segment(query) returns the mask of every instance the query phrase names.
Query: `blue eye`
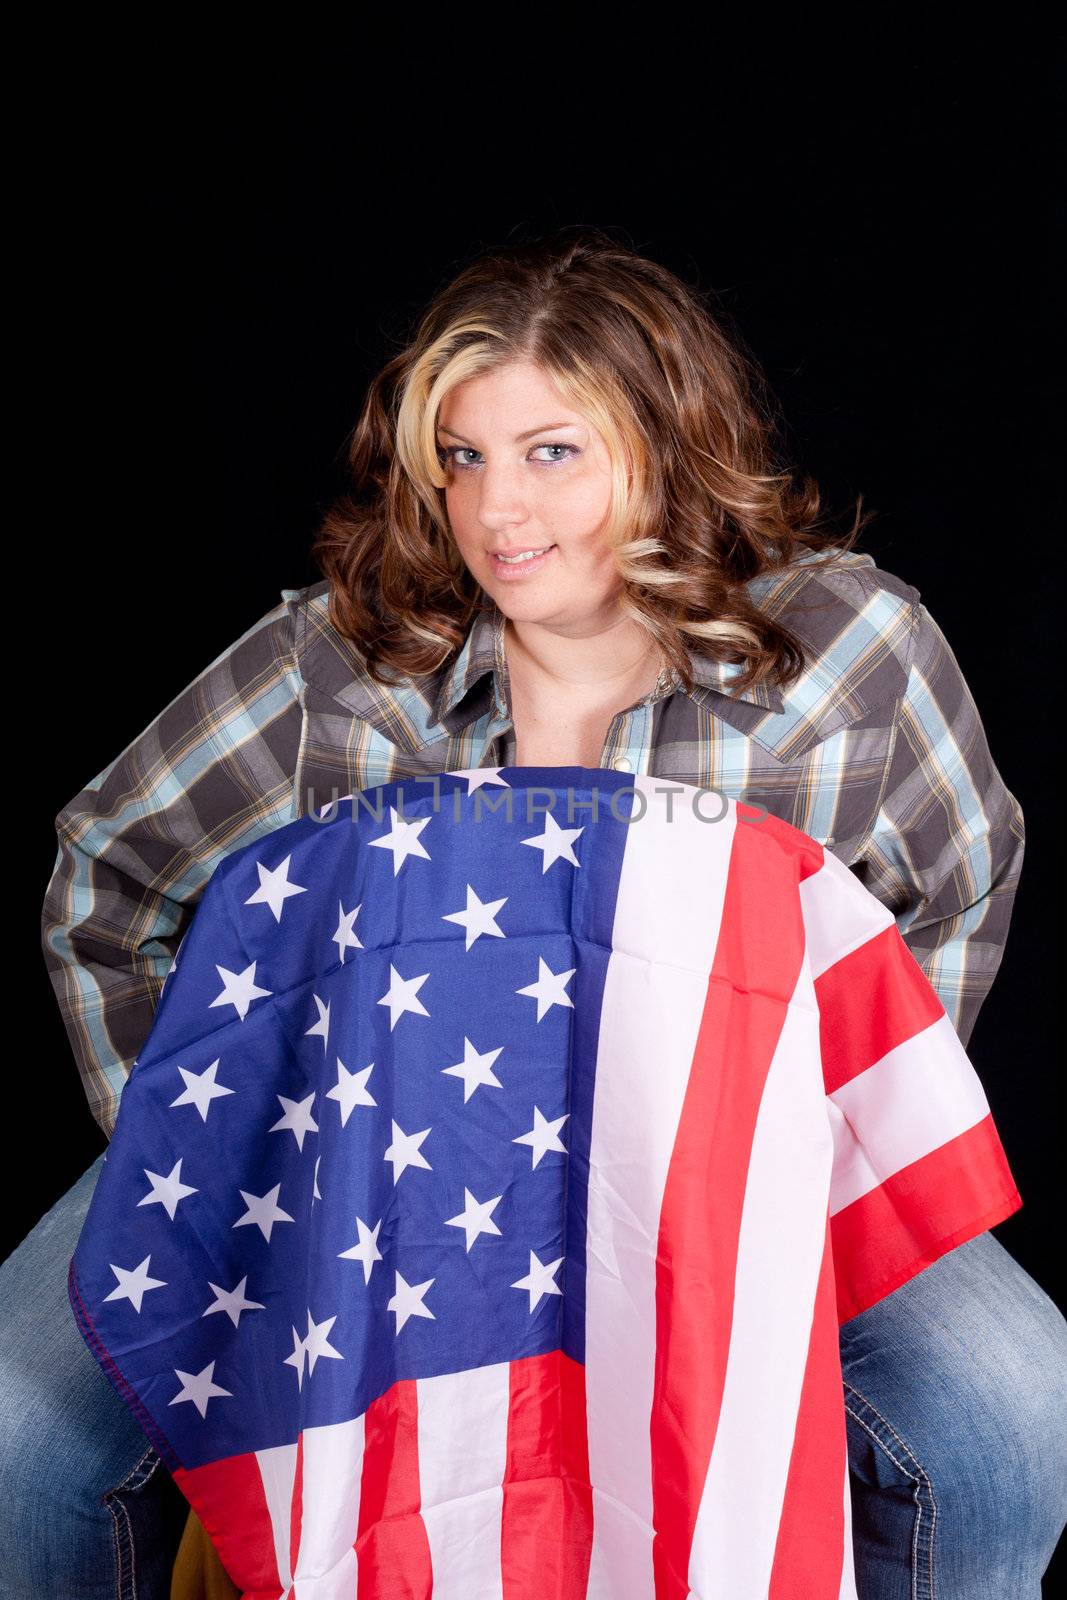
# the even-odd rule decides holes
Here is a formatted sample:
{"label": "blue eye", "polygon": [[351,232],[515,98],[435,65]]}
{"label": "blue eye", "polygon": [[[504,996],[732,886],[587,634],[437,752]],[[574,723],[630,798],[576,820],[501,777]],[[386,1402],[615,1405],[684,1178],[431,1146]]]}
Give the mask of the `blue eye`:
{"label": "blue eye", "polygon": [[[480,455],[473,447],[458,446],[442,447],[442,453],[445,461],[449,461],[459,471],[470,470],[476,463],[459,460],[460,455]],[[570,444],[561,442],[543,444],[533,447],[536,450],[562,451],[567,453],[552,460],[541,460],[537,465],[555,465],[579,455],[581,450]]]}
{"label": "blue eye", "polygon": [[[539,445],[534,449],[558,450],[570,452],[570,456],[557,457],[556,460],[565,460],[578,453],[577,447],[567,444],[559,443],[557,444],[551,444]],[[548,464],[554,464],[554,462],[549,462]]]}

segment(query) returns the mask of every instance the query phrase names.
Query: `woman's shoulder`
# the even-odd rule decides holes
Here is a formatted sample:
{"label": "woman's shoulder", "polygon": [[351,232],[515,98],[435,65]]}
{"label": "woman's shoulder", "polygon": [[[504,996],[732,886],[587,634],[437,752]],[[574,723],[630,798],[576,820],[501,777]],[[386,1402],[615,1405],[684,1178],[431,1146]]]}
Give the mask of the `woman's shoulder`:
{"label": "woman's shoulder", "polygon": [[296,664],[304,681],[328,693],[335,694],[353,681],[362,681],[366,676],[366,661],[355,640],[340,633],[331,620],[329,612],[330,580],[322,578],[301,587],[282,589],[281,594],[287,609]]}
{"label": "woman's shoulder", "polygon": [[753,603],[789,630],[801,645],[804,660],[799,676],[785,687],[765,690],[758,703],[764,715],[754,721],[752,707],[730,696],[728,682],[712,684],[727,691],[716,696],[712,706],[717,716],[736,725],[780,761],[797,762],[821,741],[861,722],[888,735],[907,687],[922,607],[917,586],[878,566],[870,553],[833,549],[804,552],[786,567],[751,579],[746,588]]}
{"label": "woman's shoulder", "polygon": [[841,550],[832,547],[824,551],[805,550],[784,569],[752,579],[748,587],[754,600],[781,619],[789,609],[810,610],[817,606],[829,615],[843,617],[849,613],[869,609],[876,596],[884,596],[887,608],[914,610],[920,602],[920,591],[913,583],[879,565],[869,551]]}
{"label": "woman's shoulder", "polygon": [[756,603],[799,638],[805,651],[805,694],[811,689],[811,675],[834,688],[834,698],[840,701],[855,693],[868,709],[903,689],[914,647],[915,632],[923,608],[918,587],[904,578],[878,565],[869,552],[831,550],[805,553],[784,570],[753,581],[749,588]]}
{"label": "woman's shoulder", "polygon": [[330,580],[322,578],[304,586],[281,590],[295,665],[306,690],[340,704],[348,714],[393,724],[407,720],[422,726],[450,664],[446,663],[433,673],[400,680],[388,685],[372,677],[357,641],[337,630],[329,616]]}

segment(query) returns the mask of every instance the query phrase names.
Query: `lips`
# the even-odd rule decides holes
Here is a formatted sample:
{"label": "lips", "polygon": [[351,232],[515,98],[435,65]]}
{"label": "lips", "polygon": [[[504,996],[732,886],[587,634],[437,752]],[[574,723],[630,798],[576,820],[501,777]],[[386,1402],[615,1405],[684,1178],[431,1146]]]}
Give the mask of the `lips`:
{"label": "lips", "polygon": [[[544,568],[557,548],[555,543],[544,547],[513,547],[512,551],[490,551],[489,556],[494,577],[501,581],[517,581],[528,575],[535,574]],[[509,561],[501,558],[511,553],[522,556],[526,559],[513,560]],[[525,553],[532,548],[537,549],[537,553],[529,556]]]}
{"label": "lips", "polygon": [[534,554],[544,553],[547,549],[555,547],[551,544],[540,547],[519,546],[489,551],[492,556],[506,558],[526,554],[532,550]]}

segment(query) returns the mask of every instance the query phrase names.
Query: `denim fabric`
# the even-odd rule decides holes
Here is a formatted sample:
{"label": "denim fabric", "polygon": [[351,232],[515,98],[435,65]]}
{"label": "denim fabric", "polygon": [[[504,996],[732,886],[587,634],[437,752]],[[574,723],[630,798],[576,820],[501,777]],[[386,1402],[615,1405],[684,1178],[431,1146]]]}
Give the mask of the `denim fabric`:
{"label": "denim fabric", "polygon": [[169,1600],[171,1571],[188,1514],[189,1506],[80,1335],[67,1298],[67,1268],[104,1160],[102,1154],[0,1266],[0,1597],[16,1600]]}
{"label": "denim fabric", "polygon": [[[853,1500],[853,1532],[859,1600],[1040,1600],[1040,1580],[1067,1518],[1067,1322],[1048,1296],[989,1232],[959,1247],[840,1329]],[[14,1600],[170,1600],[170,1574],[189,1508],[79,1334],[65,1294],[67,1270],[102,1163],[101,1155],[0,1267],[0,1596]]]}
{"label": "denim fabric", "polygon": [[853,1503],[853,1533],[859,1600],[1041,1600],[1041,1578],[1067,1520],[1067,1322],[1051,1299],[988,1231],[948,1253],[882,1301],[842,1325],[840,1342]]}

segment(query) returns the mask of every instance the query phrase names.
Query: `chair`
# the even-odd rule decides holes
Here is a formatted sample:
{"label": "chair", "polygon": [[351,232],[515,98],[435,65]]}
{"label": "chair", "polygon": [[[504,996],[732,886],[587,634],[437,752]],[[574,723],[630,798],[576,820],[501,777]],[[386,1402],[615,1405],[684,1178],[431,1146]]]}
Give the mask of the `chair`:
{"label": "chair", "polygon": [[173,1567],[171,1585],[171,1600],[239,1600],[242,1592],[228,1576],[212,1543],[195,1511],[191,1507]]}

